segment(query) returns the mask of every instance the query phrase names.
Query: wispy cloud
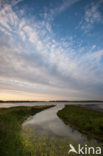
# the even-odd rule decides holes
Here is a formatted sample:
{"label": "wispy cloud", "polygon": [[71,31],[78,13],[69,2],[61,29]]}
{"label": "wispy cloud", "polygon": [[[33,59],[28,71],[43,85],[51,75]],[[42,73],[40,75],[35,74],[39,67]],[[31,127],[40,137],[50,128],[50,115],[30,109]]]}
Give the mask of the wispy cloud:
{"label": "wispy cloud", "polygon": [[102,22],[102,18],[103,18],[101,13],[99,9],[101,6],[101,5],[103,2],[102,0],[98,0],[98,2],[96,3],[91,3],[91,5],[88,5],[85,9],[85,13],[84,17],[80,23],[81,27],[81,29],[82,29],[86,32],[88,32],[94,25],[95,24],[99,22],[101,23]]}
{"label": "wispy cloud", "polygon": [[15,6],[16,5],[22,1],[24,0],[5,0],[7,1],[3,0],[0,0],[0,8],[4,6],[6,4],[4,3],[11,5],[11,6]]}
{"label": "wispy cloud", "polygon": [[16,14],[15,13],[14,11],[13,13],[11,6],[10,5],[6,5],[5,7],[0,10],[0,22],[1,26],[2,26],[7,30],[10,32],[11,31],[13,31],[14,27],[15,29],[18,23],[18,18]]}
{"label": "wispy cloud", "polygon": [[71,6],[76,3],[80,1],[81,0],[63,0],[62,3],[58,4],[60,5],[58,6],[54,8],[54,7],[48,10],[50,11],[47,11],[47,9],[44,13],[44,19],[48,19],[46,20],[50,21],[54,20],[54,18],[63,12]]}

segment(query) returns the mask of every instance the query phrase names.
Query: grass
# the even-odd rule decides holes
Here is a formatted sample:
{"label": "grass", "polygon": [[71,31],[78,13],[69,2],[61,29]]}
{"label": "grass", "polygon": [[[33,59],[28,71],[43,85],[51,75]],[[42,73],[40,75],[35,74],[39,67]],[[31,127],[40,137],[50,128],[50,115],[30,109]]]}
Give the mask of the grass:
{"label": "grass", "polygon": [[48,138],[47,136],[37,136],[32,129],[30,129],[26,127],[25,127],[22,133],[23,141],[22,139],[23,143],[23,144],[25,148],[26,155],[29,156],[29,155],[32,156],[68,156],[69,143],[68,140],[59,138],[51,137]]}
{"label": "grass", "polygon": [[73,127],[82,132],[96,139],[103,141],[103,113],[101,112],[99,112],[92,110],[87,109],[79,106],[73,105],[66,105],[62,110],[58,111],[57,115],[67,124],[68,124],[72,127]]}
{"label": "grass", "polygon": [[24,156],[25,154],[25,150],[24,146],[22,142],[21,131],[21,125],[23,121],[27,119],[30,115],[33,115],[47,108],[52,107],[50,106],[39,106],[31,107],[27,107],[22,106],[22,107],[5,108],[1,108],[0,111],[0,156]]}
{"label": "grass", "polygon": [[[24,127],[23,132],[22,130],[22,135],[23,139],[22,139],[24,147],[25,147],[25,156],[76,156],[79,154],[71,153],[68,154],[69,150],[70,149],[69,144],[72,144],[78,152],[78,144],[73,142],[74,141],[69,140],[65,138],[63,139],[64,138],[59,138],[51,136],[47,137],[48,136],[37,136],[35,132],[29,127]],[[83,142],[85,143],[81,143],[81,147],[82,146],[88,145],[88,147],[92,147],[96,148],[97,146],[97,144],[96,144],[92,142],[88,144],[89,143]],[[92,153],[88,154],[83,154],[85,156],[96,156],[99,154],[95,154]],[[102,148],[102,145],[98,143],[98,145],[98,146]],[[80,154],[80,156],[82,156],[82,154]]]}

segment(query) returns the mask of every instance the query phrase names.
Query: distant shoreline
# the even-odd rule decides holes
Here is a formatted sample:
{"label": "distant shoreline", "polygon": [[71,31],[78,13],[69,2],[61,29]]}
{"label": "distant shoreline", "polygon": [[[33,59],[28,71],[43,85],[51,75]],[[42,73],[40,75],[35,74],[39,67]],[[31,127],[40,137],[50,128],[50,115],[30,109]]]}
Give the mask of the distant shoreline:
{"label": "distant shoreline", "polygon": [[77,101],[71,101],[65,100],[61,100],[47,101],[32,101],[26,100],[28,101],[16,101],[10,100],[12,101],[6,101],[0,100],[0,103],[12,103],[10,102],[17,103],[26,103],[30,102],[28,103],[39,102],[70,102],[68,103],[73,102],[79,103],[80,102],[86,103],[93,102],[103,102],[102,100],[91,100]]}

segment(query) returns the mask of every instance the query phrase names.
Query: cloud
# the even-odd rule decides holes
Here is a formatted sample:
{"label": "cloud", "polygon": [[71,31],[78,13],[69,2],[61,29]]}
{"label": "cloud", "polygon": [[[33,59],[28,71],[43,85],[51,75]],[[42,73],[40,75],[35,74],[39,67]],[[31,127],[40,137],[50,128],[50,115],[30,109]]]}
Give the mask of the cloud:
{"label": "cloud", "polygon": [[63,12],[71,6],[76,3],[80,1],[81,0],[62,0],[62,4],[61,2],[57,7],[54,7],[50,9],[49,10],[47,13],[47,9],[44,13],[44,19],[50,21],[54,20],[54,18]]}
{"label": "cloud", "polygon": [[20,90],[25,92],[36,93],[34,92],[40,93],[44,93],[48,95],[68,98],[68,96],[74,97],[89,97],[91,94],[91,97],[102,97],[100,93],[103,91],[102,84],[103,86],[103,64],[100,62],[103,57],[103,50],[95,51],[95,47],[94,45],[90,51],[88,48],[88,52],[83,51],[83,54],[80,53],[80,49],[77,51],[74,49],[71,42],[64,39],[56,40],[55,35],[49,22],[45,21],[40,21],[34,20],[33,23],[30,23],[29,19],[25,18],[26,17],[21,18],[15,13],[10,5],[5,5],[0,12],[0,25],[2,32],[0,42],[0,81],[2,85],[2,89],[8,86],[8,91],[11,87],[11,90]]}
{"label": "cloud", "polygon": [[5,3],[12,6],[12,7],[15,6],[22,1],[24,0],[0,0],[0,7],[1,9],[4,5],[5,7]]}
{"label": "cloud", "polygon": [[86,10],[85,15],[85,20],[87,23],[91,23],[92,24],[96,22],[101,21],[101,15],[99,11],[98,12],[98,7],[99,6],[95,5],[93,6],[89,9]]}
{"label": "cloud", "polygon": [[82,29],[86,32],[87,32],[93,27],[95,23],[101,23],[102,21],[102,15],[99,9],[101,6],[101,5],[103,2],[102,0],[98,0],[98,2],[96,3],[91,3],[91,5],[89,5],[85,8],[85,12],[84,19],[82,19],[81,23],[80,21],[81,29]]}
{"label": "cloud", "polygon": [[10,26],[14,26],[12,28],[14,28],[17,26],[18,22],[18,18],[16,14],[15,13],[14,11],[13,13],[11,6],[10,5],[6,5],[5,7],[0,10],[0,25],[10,32],[11,31],[12,31],[14,30],[10,28],[12,27]]}
{"label": "cloud", "polygon": [[61,13],[67,9],[67,8],[76,3],[81,0],[71,0],[73,1],[69,0],[64,0],[61,5],[53,10],[51,10],[52,16],[54,13],[55,17],[56,15]]}

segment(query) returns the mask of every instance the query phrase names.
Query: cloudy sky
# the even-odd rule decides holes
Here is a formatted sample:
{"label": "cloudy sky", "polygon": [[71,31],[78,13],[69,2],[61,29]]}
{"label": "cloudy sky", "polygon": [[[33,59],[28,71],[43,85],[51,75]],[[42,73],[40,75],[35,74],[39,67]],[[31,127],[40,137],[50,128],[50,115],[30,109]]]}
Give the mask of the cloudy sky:
{"label": "cloudy sky", "polygon": [[103,100],[103,0],[0,0],[0,99],[5,100],[65,100]]}

